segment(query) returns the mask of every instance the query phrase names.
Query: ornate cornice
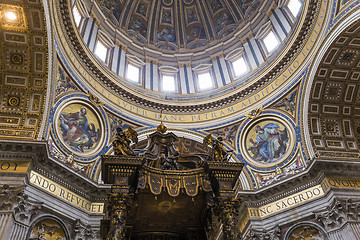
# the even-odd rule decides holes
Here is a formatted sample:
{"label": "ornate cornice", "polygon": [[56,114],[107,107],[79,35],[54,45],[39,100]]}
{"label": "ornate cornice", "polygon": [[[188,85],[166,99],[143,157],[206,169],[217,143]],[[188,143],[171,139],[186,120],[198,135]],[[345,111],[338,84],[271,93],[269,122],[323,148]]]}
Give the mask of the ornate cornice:
{"label": "ornate cornice", "polygon": [[12,141],[14,142],[6,141],[0,141],[0,159],[31,160],[32,170],[62,186],[87,199],[93,201],[102,201],[106,199],[106,193],[110,188],[105,185],[101,185],[92,181],[76,172],[62,163],[55,159],[52,159],[48,154],[47,142],[22,142]]}
{"label": "ornate cornice", "polygon": [[315,159],[306,171],[291,177],[278,183],[273,184],[256,191],[238,191],[237,197],[241,198],[246,204],[248,206],[261,206],[278,200],[312,187],[318,184],[320,184],[325,177],[359,178],[360,167],[358,163],[354,162],[348,162],[340,161]]}

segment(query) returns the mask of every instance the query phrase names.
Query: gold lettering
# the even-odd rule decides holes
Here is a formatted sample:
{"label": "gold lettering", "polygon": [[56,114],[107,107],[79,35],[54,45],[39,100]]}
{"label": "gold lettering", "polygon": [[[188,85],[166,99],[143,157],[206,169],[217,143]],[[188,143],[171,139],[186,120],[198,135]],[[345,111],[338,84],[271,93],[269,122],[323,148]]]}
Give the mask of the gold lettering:
{"label": "gold lettering", "polygon": [[281,199],[275,202],[273,202],[261,207],[258,209],[254,208],[248,209],[248,214],[249,212],[250,217],[257,217],[257,218],[269,216],[270,215],[295,206],[305,201],[309,201],[324,195],[324,193],[323,189],[320,184],[309,189],[304,190],[298,193],[291,195],[286,198]]}
{"label": "gold lettering", "polygon": [[92,203],[89,201],[59,185],[33,171],[31,171],[30,176],[30,183],[52,194],[65,200],[69,203],[79,208],[87,211],[91,213],[103,213],[103,203]]}
{"label": "gold lettering", "polygon": [[0,172],[27,172],[28,168],[30,164],[30,162],[22,161],[8,161],[0,160]]}

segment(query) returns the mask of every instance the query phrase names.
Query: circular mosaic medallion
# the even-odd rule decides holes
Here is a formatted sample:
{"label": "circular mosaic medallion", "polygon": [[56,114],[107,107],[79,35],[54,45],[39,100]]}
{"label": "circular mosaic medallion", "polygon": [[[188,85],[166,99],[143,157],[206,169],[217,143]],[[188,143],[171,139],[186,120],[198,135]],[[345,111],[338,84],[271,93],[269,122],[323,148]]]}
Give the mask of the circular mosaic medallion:
{"label": "circular mosaic medallion", "polygon": [[247,160],[256,166],[261,167],[265,166],[268,167],[274,166],[286,159],[290,154],[294,146],[294,131],[290,124],[286,121],[276,116],[262,116],[253,121],[250,121],[246,127],[244,128],[242,136],[240,137],[241,145],[241,150]]}
{"label": "circular mosaic medallion", "polygon": [[59,110],[56,116],[56,122],[55,124],[56,132],[60,140],[68,150],[82,156],[90,155],[98,151],[102,144],[104,133],[104,128],[100,116],[96,110],[90,105],[80,101],[72,101],[72,102],[64,104]]}

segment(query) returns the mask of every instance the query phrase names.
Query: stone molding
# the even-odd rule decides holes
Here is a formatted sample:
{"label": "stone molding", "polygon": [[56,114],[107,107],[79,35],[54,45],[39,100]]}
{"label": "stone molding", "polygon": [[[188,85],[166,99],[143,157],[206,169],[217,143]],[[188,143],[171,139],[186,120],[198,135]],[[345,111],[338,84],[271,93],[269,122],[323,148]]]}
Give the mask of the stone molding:
{"label": "stone molding", "polygon": [[3,213],[11,213],[13,209],[15,203],[17,202],[18,198],[17,196],[23,191],[24,187],[25,186],[11,186],[7,184],[5,184],[0,186],[0,212]]}
{"label": "stone molding", "polygon": [[342,228],[346,224],[350,222],[355,223],[360,223],[360,199],[339,199],[335,198],[330,205],[327,206],[324,210],[319,212],[315,212],[315,217],[317,221],[327,232],[331,232],[336,231]]}
{"label": "stone molding", "polygon": [[38,216],[40,210],[43,203],[39,201],[35,201],[28,199],[28,197],[24,192],[20,192],[17,196],[18,201],[15,205],[13,212],[13,216],[15,221],[23,224],[27,226],[29,226],[32,220],[37,216]]}
{"label": "stone molding", "polygon": [[278,240],[283,239],[282,236],[279,226],[276,227],[276,228],[269,230],[264,229],[261,231],[259,231],[251,229],[243,238],[245,240]]}
{"label": "stone molding", "polygon": [[73,234],[72,232],[73,238],[75,240],[85,240],[100,239],[100,235],[99,231],[95,231],[91,226],[92,225],[87,224],[87,225],[83,223],[80,219],[76,219],[76,220],[73,226]]}
{"label": "stone molding", "polygon": [[[72,191],[93,202],[101,201],[105,201],[106,197],[106,193],[110,187],[98,184],[77,173],[72,169],[55,159],[53,159],[49,156],[47,142],[28,142],[6,141],[0,140],[0,159],[31,160],[31,169]],[[25,184],[29,184],[27,179]]]}

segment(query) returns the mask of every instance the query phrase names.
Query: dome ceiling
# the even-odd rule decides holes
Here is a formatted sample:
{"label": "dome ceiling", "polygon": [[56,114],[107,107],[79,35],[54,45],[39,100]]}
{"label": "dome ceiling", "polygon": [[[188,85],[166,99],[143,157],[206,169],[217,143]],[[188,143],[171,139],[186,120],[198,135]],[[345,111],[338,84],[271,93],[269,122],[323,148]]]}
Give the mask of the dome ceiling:
{"label": "dome ceiling", "polygon": [[153,1],[147,0],[130,1],[122,0],[101,0],[99,3],[103,12],[117,28],[124,30],[130,37],[138,42],[146,45],[150,44],[160,49],[175,51],[179,49],[194,49],[203,47],[219,40],[223,40],[233,35],[235,31],[254,19],[255,16],[261,12],[260,7],[270,1],[266,1],[252,0],[210,0],[206,1],[202,0],[182,0],[178,1],[170,0]]}

